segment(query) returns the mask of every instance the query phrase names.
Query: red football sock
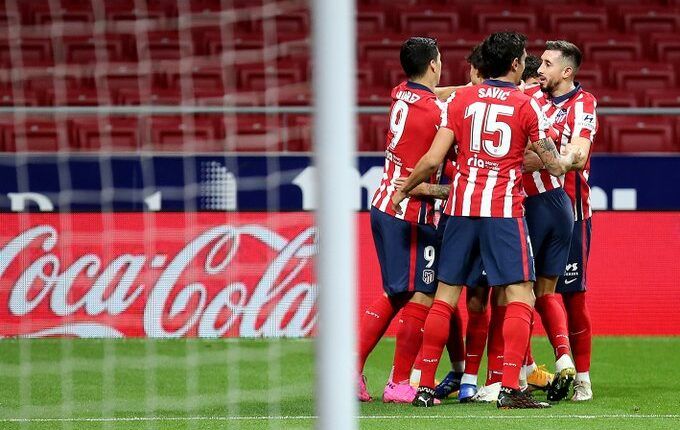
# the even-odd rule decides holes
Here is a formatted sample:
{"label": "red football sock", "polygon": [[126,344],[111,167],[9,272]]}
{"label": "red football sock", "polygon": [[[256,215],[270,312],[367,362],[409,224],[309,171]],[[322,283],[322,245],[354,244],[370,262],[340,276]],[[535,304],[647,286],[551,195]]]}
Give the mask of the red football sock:
{"label": "red football sock", "polygon": [[548,294],[537,298],[535,306],[536,310],[540,316],[542,322],[554,351],[556,360],[563,355],[570,353],[570,345],[568,332],[566,315],[555,294]]}
{"label": "red football sock", "polygon": [[491,318],[489,328],[487,351],[488,370],[487,375],[486,386],[497,382],[501,382],[503,370],[503,356],[504,352],[503,329],[503,324],[505,317],[507,306],[493,305],[491,312]]}
{"label": "red football sock", "polygon": [[391,321],[399,310],[399,308],[393,306],[392,302],[386,296],[382,295],[366,309],[361,318],[360,325],[358,368],[359,373],[363,372],[364,366],[367,358],[387,329]]}
{"label": "red football sock", "polygon": [[531,338],[533,334],[534,325],[535,321],[535,316],[533,312],[532,314],[532,318],[530,328],[529,340],[526,353],[523,365],[530,365],[534,363],[535,363],[534,357],[533,357],[532,353],[531,342]]}
{"label": "red football sock", "polygon": [[419,303],[409,302],[403,309],[399,323],[399,327],[396,336],[396,342],[394,359],[393,364],[394,368],[392,380],[397,383],[409,380],[411,370],[415,359],[421,348],[423,336],[423,327],[429,311],[429,307]]}
{"label": "red football sock", "polygon": [[577,372],[589,372],[590,368],[592,347],[592,329],[590,315],[586,302],[585,292],[570,293],[563,294],[563,299],[567,313],[569,332],[569,338],[571,345],[574,361]]}
{"label": "red football sock", "polygon": [[465,360],[465,373],[474,375],[478,374],[479,368],[486,343],[489,330],[489,314],[486,310],[481,312],[468,312],[469,317],[466,334],[466,344],[467,352]]}
{"label": "red football sock", "polygon": [[425,323],[424,329],[422,351],[422,360],[420,366],[422,372],[421,376],[420,385],[433,388],[436,370],[444,347],[448,339],[449,334],[451,314],[454,312],[454,307],[443,301],[435,299]]}
{"label": "red football sock", "polygon": [[465,361],[465,346],[463,336],[463,324],[460,312],[457,308],[451,315],[449,336],[446,345],[447,350],[452,367],[456,363]]}
{"label": "red football sock", "polygon": [[503,367],[502,386],[515,389],[519,389],[519,374],[527,351],[527,347],[529,340],[531,321],[533,312],[533,308],[527,304],[519,302],[510,302],[507,307],[503,328],[504,347],[503,360]]}

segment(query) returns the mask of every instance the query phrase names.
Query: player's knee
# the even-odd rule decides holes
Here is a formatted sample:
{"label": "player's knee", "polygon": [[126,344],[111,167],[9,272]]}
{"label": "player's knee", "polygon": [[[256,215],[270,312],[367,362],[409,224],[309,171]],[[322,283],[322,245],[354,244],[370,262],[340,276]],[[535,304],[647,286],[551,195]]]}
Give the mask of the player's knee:
{"label": "player's knee", "polygon": [[535,296],[540,297],[546,295],[555,293],[556,286],[558,277],[550,277],[538,276],[535,283],[534,288]]}
{"label": "player's knee", "polygon": [[426,306],[430,307],[432,305],[434,298],[434,294],[432,293],[415,292],[412,297],[411,296],[410,302],[417,303]]}
{"label": "player's knee", "polygon": [[475,296],[471,296],[467,298],[466,304],[468,312],[477,312],[477,313],[486,311],[486,301],[483,301],[482,298]]}

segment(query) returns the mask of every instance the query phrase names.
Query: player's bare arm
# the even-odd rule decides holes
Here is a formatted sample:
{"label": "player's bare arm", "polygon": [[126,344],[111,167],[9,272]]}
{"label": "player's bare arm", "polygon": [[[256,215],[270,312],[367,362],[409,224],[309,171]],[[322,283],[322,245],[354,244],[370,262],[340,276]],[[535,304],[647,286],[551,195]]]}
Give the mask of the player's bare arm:
{"label": "player's bare arm", "polygon": [[587,162],[590,151],[591,145],[591,141],[587,138],[579,136],[572,137],[570,143],[566,146],[573,146],[577,148],[579,153],[579,158],[572,166],[570,170],[582,170]]}
{"label": "player's bare arm", "polygon": [[571,169],[571,166],[580,159],[578,151],[573,147],[567,147],[565,155],[561,156],[557,150],[557,149],[551,137],[547,137],[531,143],[531,149],[533,149],[539,157],[550,174],[554,176],[561,176]]}
{"label": "player's bare arm", "polygon": [[523,168],[523,172],[530,173],[537,171],[543,168],[544,164],[538,155],[538,154],[528,147],[524,154]]}
{"label": "player's bare arm", "polygon": [[426,181],[436,170],[444,160],[449,150],[453,144],[455,137],[453,131],[447,128],[440,128],[436,135],[430,148],[420,159],[402,187],[393,193],[392,200],[393,208],[397,214],[401,212],[400,204],[416,186]]}
{"label": "player's bare arm", "polygon": [[451,94],[459,89],[469,85],[469,84],[465,85],[455,86],[435,87],[435,93],[440,100],[447,100],[451,95]]}
{"label": "player's bare arm", "polygon": [[[421,183],[411,190],[408,194],[408,196],[413,197],[428,197],[438,199],[444,199],[448,198],[450,192],[451,186],[449,185],[434,184],[428,183]],[[407,178],[401,178],[394,182],[398,186],[396,187],[401,187],[405,182]]]}

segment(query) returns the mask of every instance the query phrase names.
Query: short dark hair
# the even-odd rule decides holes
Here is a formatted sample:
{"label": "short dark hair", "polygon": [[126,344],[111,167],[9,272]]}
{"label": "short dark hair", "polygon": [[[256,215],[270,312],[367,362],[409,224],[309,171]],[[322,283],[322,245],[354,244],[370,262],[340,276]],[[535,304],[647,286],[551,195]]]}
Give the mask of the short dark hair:
{"label": "short dark hair", "polygon": [[466,57],[467,62],[475,68],[479,70],[483,66],[483,62],[481,50],[481,44],[477,44],[472,50],[470,54]]}
{"label": "short dark hair", "polygon": [[510,71],[514,58],[520,59],[524,52],[527,39],[525,35],[517,32],[498,32],[490,35],[482,42],[481,49],[482,61],[483,65],[480,69],[482,75],[491,78],[503,76]]}
{"label": "short dark hair", "polygon": [[531,78],[537,78],[539,75],[538,70],[542,62],[540,58],[536,56],[532,55],[527,55],[525,62],[525,68],[522,76],[522,80],[526,81]]}
{"label": "short dark hair", "polygon": [[436,60],[439,52],[436,39],[424,37],[412,37],[402,44],[400,55],[400,59],[401,65],[406,75],[410,79],[419,78],[423,76],[427,70],[428,66],[432,60]]}
{"label": "short dark hair", "polygon": [[563,40],[559,40],[555,41],[547,41],[545,47],[546,50],[551,50],[560,51],[561,55],[566,59],[572,63],[575,69],[577,69],[580,67],[582,60],[582,54],[579,48],[574,44],[570,42]]}

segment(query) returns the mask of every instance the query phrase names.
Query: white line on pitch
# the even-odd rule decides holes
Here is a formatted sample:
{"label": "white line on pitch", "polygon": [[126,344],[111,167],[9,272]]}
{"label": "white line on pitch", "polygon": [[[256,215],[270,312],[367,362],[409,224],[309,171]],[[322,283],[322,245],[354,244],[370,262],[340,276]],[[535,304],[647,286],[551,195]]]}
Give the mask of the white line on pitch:
{"label": "white line on pitch", "polygon": [[[561,415],[538,415],[413,415],[387,415],[359,416],[358,419],[365,420],[416,419],[476,419],[503,420],[512,419],[516,420],[539,419],[680,419],[680,415],[676,414],[614,414],[592,415],[569,414]],[[150,421],[253,421],[276,420],[312,420],[318,417],[304,414],[303,416],[200,416],[178,417],[86,417],[80,418],[76,417],[70,418],[0,418],[0,422],[12,422],[16,423],[27,422],[134,422],[139,421],[143,422]]]}

